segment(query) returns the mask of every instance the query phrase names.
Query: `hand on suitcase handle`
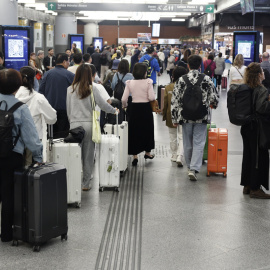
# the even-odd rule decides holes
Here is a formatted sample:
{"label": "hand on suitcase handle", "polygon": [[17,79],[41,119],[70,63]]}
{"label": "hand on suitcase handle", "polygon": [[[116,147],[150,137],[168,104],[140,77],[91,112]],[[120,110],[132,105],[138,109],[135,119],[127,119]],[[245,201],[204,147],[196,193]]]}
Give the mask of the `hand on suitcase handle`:
{"label": "hand on suitcase handle", "polygon": [[120,112],[118,108],[116,108],[115,116],[116,115],[120,113],[118,112]]}

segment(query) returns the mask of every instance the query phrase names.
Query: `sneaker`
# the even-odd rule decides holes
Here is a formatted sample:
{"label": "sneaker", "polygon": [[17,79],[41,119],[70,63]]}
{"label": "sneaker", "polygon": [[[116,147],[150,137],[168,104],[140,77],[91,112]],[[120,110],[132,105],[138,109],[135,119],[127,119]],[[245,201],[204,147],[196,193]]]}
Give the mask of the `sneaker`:
{"label": "sneaker", "polygon": [[177,156],[176,162],[178,166],[179,167],[183,167],[183,162],[182,164],[181,156]]}
{"label": "sneaker", "polygon": [[85,187],[81,190],[86,191],[90,191],[92,188],[92,184],[90,182],[89,187]]}
{"label": "sneaker", "polygon": [[171,160],[172,162],[176,162],[177,160],[177,155],[172,155]]}
{"label": "sneaker", "polygon": [[195,171],[191,170],[189,170],[188,173],[189,180],[193,181],[197,181],[197,177]]}
{"label": "sneaker", "polygon": [[262,188],[255,190],[250,190],[250,198],[266,199],[270,199],[270,195],[266,193],[262,190]]}
{"label": "sneaker", "polygon": [[244,195],[249,194],[250,194],[250,187],[248,186],[244,186],[243,190],[243,194],[246,194]]}

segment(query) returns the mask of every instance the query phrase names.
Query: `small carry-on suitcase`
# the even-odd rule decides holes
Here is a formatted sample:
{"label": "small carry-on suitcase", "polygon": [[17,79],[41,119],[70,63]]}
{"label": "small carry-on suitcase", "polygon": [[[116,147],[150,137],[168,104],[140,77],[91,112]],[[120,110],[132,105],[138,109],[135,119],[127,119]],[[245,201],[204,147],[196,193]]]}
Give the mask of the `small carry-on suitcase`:
{"label": "small carry-on suitcase", "polygon": [[15,172],[14,189],[14,210],[13,245],[17,246],[19,240],[33,244],[33,251],[40,251],[40,246],[49,240],[56,237],[61,236],[61,240],[67,240],[68,225],[67,220],[67,194],[66,171],[65,167],[63,165],[51,163],[51,164],[44,165]]}
{"label": "small carry-on suitcase", "polygon": [[209,135],[208,142],[208,155],[207,172],[207,176],[211,176],[210,175],[211,172],[216,173],[223,173],[224,178],[225,177],[227,176],[227,165],[228,143],[228,133],[227,129],[223,128],[211,128],[209,130],[208,137]]}
{"label": "small carry-on suitcase", "polygon": [[[123,120],[122,124],[118,125],[119,130],[120,144],[120,159],[119,168],[120,172],[124,172],[127,168],[128,162],[128,122],[124,121]],[[115,134],[116,132],[116,125],[106,124],[105,123],[104,130],[105,134]]]}
{"label": "small carry-on suitcase", "polygon": [[222,89],[227,89],[227,77],[222,77]]}
{"label": "small carry-on suitcase", "polygon": [[120,142],[119,135],[118,114],[116,118],[117,121],[116,130],[117,135],[111,134],[104,135],[103,133],[101,136],[101,142],[99,148],[100,152],[99,153],[99,191],[103,191],[105,187],[110,188],[115,188],[116,191],[119,191],[120,181],[120,171],[119,167],[120,161]]}
{"label": "small carry-on suitcase", "polygon": [[53,125],[49,125],[49,140],[47,143],[47,161],[56,163],[64,165],[67,171],[67,204],[75,204],[76,207],[79,208],[81,207],[82,173],[81,148],[78,143],[64,143],[61,139],[56,139],[52,140],[52,136],[53,132],[52,129]]}
{"label": "small carry-on suitcase", "polygon": [[216,124],[213,122],[211,122],[211,127],[210,126],[210,124],[207,124],[207,132],[205,145],[204,150],[203,157],[203,161],[207,160],[208,158],[208,133],[210,128],[214,128],[216,128]]}
{"label": "small carry-on suitcase", "polygon": [[[165,90],[165,86],[161,85],[159,85],[158,88],[157,98],[159,106],[160,109],[162,105],[163,107],[161,100],[161,91],[164,87],[164,92]],[[164,94],[163,95],[164,97]],[[164,98],[163,99],[164,101]]]}
{"label": "small carry-on suitcase", "polygon": [[162,88],[160,92],[161,98],[161,103],[160,107],[161,113],[163,112],[164,104],[164,98],[165,92],[165,88]]}

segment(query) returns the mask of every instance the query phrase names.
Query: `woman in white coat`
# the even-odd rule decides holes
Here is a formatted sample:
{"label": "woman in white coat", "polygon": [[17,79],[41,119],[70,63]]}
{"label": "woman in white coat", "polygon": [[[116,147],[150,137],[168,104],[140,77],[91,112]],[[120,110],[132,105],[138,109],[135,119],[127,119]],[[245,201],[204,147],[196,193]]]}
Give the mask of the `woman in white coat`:
{"label": "woman in white coat", "polygon": [[[33,89],[34,84],[35,72],[33,68],[29,66],[25,66],[20,69],[20,71],[22,78],[22,85],[17,92],[15,97],[26,104],[29,108],[29,109],[34,121],[39,137],[43,144],[43,161],[46,161],[46,152],[47,130],[47,124],[51,125],[55,123],[57,119],[56,111],[52,107],[44,96],[44,95],[40,94]],[[26,148],[26,155],[25,166],[31,165],[32,161],[32,153]]]}

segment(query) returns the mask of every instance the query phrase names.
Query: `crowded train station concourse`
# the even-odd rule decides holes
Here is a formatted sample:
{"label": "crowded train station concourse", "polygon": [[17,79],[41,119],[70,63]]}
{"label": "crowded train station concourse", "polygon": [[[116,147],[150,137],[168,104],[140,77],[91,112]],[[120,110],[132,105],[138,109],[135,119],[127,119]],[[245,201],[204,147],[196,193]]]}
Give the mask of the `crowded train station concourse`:
{"label": "crowded train station concourse", "polygon": [[269,175],[270,122],[270,0],[264,0],[80,0],[1,0],[0,17],[0,229],[0,269],[89,270],[223,270],[270,269],[270,206]]}

